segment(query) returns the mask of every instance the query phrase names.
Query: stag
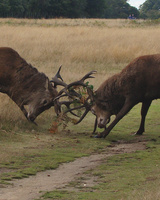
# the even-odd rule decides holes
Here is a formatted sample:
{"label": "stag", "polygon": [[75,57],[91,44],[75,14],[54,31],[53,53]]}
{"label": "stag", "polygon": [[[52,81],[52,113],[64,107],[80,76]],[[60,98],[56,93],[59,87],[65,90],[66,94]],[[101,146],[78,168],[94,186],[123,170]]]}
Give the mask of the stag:
{"label": "stag", "polygon": [[[53,101],[58,93],[56,89],[57,82],[62,79],[60,75],[60,68],[53,79],[56,81],[49,81],[48,77],[43,73],[38,72],[38,70],[29,64],[14,50],[10,48],[6,47],[1,47],[0,50],[0,92],[7,94],[19,107],[22,111],[25,116],[29,121],[33,122],[39,114],[48,109],[52,106],[55,106],[55,110],[58,115],[59,109],[57,101]],[[54,85],[51,83],[54,82]]]}
{"label": "stag", "polygon": [[[89,96],[86,100],[83,106],[87,108],[84,114],[80,119],[78,123],[84,118],[90,110],[96,117],[94,130],[95,131],[98,123],[98,128],[104,128],[104,131],[94,137],[101,138],[105,138],[120,120],[138,103],[142,103],[141,114],[141,120],[140,125],[138,131],[134,134],[142,135],[145,130],[145,121],[148,110],[153,100],[160,98],[160,54],[153,55],[148,55],[139,57],[134,60],[128,65],[119,73],[114,75],[102,83],[98,89],[94,92],[88,88],[87,88]],[[73,111],[74,110],[82,108],[80,107],[71,109],[70,107],[67,112]],[[112,115],[115,115],[115,119],[109,124]],[[106,127],[108,123],[110,126]],[[87,101],[90,99],[90,102]]]}

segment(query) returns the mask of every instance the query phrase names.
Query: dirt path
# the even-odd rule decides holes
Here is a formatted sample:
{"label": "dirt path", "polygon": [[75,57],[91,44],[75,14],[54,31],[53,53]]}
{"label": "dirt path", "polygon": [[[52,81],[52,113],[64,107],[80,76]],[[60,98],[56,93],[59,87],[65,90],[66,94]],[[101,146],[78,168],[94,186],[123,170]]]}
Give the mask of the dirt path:
{"label": "dirt path", "polygon": [[7,186],[7,188],[0,188],[0,200],[32,200],[37,198],[44,194],[39,192],[42,191],[51,191],[65,186],[76,178],[81,176],[84,172],[90,169],[94,168],[103,162],[103,159],[112,156],[116,154],[129,153],[134,152],[137,150],[144,150],[145,148],[145,142],[137,142],[139,143],[121,144],[117,144],[113,146],[106,149],[106,151],[100,154],[94,154],[88,157],[85,157],[79,158],[72,162],[63,164],[59,166],[56,170],[50,170],[43,172],[38,173],[36,176],[31,176],[31,177],[20,180],[15,180],[10,183],[14,184],[11,186]]}

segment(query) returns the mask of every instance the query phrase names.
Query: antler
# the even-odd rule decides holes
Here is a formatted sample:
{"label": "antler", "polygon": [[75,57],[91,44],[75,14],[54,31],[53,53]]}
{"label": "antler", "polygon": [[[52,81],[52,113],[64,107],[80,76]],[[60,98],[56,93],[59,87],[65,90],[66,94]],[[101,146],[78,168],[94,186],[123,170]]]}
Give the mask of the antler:
{"label": "antler", "polygon": [[78,81],[73,82],[68,85],[68,89],[73,86],[82,86],[86,87],[87,85],[83,82],[87,79],[89,78],[93,78],[95,77],[91,75],[94,74],[98,71],[93,70],[93,71],[90,72],[86,74],[83,78]]}
{"label": "antler", "polygon": [[[85,80],[89,78],[95,78],[91,75],[94,74],[98,71],[93,70],[95,71],[92,71],[86,74],[83,78],[78,81],[73,82],[68,85],[65,83],[61,81],[60,82],[58,78],[57,85],[59,84],[65,87],[66,88],[64,88],[60,91],[58,95],[55,99],[56,100],[61,98],[62,97],[67,96],[71,98],[76,97],[81,98],[81,95],[74,90],[75,89],[71,87],[76,86],[80,86],[87,87],[87,84],[84,83]],[[73,89],[70,89],[71,88]],[[63,94],[64,93],[66,94]]]}
{"label": "antler", "polygon": [[[54,100],[57,104],[59,107],[59,113],[61,110],[61,106],[64,105],[67,107],[67,111],[64,112],[66,113],[70,112],[73,115],[77,117],[80,117],[72,111],[77,110],[84,108],[85,108],[85,111],[80,118],[76,124],[80,123],[84,118],[90,110],[91,106],[91,103],[89,102],[90,98],[88,96],[82,103],[82,95],[79,93],[75,91],[75,87],[78,86],[82,86],[86,88],[87,88],[87,92],[91,90],[88,86],[88,85],[84,83],[85,80],[89,78],[94,78],[93,74],[94,74],[98,71],[92,71],[88,73],[83,77],[79,80],[71,83],[67,85],[63,80],[60,74],[60,73],[62,66],[60,66],[58,71],[56,75],[52,78],[51,82],[53,82],[56,89],[57,85],[60,85],[64,87],[62,90],[61,89],[57,96]],[[69,101],[61,101],[60,103],[59,99],[67,96],[69,99]],[[82,105],[72,108],[71,109],[71,105],[76,102]]]}
{"label": "antler", "polygon": [[[70,113],[75,115],[76,117],[75,113],[72,112],[72,111],[80,109],[85,108],[85,111],[80,118],[75,124],[77,124],[81,122],[90,110],[91,106],[92,105],[88,102],[89,98],[90,97],[88,97],[83,104],[83,105],[78,106],[73,108],[69,108],[66,112],[65,110],[65,113],[71,112]],[[81,103],[80,100],[79,103]],[[73,101],[72,102],[73,104]]]}
{"label": "antler", "polygon": [[[89,102],[90,98],[88,96],[82,103],[82,95],[75,91],[75,87],[78,86],[82,86],[86,88],[88,88],[87,89],[88,94],[91,93],[89,91],[91,90],[88,85],[84,83],[85,80],[89,78],[95,78],[92,75],[96,73],[96,71],[92,71],[88,73],[83,77],[79,80],[71,83],[69,85],[65,85],[65,88],[64,88],[60,91],[58,95],[55,99],[56,100],[57,100],[68,95],[69,99],[73,99],[69,101],[65,101],[59,102],[61,106],[62,105],[64,104],[67,108],[68,110],[64,112],[67,113],[69,112],[75,116],[79,117],[72,111],[76,110],[80,110],[79,109],[85,108],[85,110],[81,117],[80,118],[75,124],[77,124],[81,122],[90,110],[91,108],[91,102]],[[76,100],[76,102],[82,104],[82,105],[73,108],[69,107],[72,105],[71,104],[75,103],[75,100]],[[79,98],[78,99],[74,99],[77,98]],[[64,93],[66,94],[63,94]]]}
{"label": "antler", "polygon": [[75,109],[71,108],[70,109],[70,105],[74,102],[72,101],[61,101],[63,102],[59,102],[61,106],[62,105],[64,104],[68,109],[65,113],[69,112],[74,115],[74,116],[79,117],[78,115],[71,111]]}
{"label": "antler", "polygon": [[66,87],[67,85],[63,80],[60,74],[60,73],[62,66],[62,64],[59,68],[59,69],[55,76],[54,76],[50,82],[53,82],[54,84],[54,88],[58,87],[56,86],[59,85]]}

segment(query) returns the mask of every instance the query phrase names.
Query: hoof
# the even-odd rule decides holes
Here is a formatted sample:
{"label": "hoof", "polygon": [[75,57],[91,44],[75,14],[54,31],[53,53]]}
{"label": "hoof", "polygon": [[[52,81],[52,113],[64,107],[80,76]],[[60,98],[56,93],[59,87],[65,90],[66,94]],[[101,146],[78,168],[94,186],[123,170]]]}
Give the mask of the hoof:
{"label": "hoof", "polygon": [[96,135],[92,137],[96,138],[102,138],[104,136],[100,135]]}
{"label": "hoof", "polygon": [[138,133],[138,132],[134,134],[137,136],[142,136],[144,134],[142,133]]}
{"label": "hoof", "polygon": [[142,134],[143,133],[133,132],[129,135],[136,136],[142,136]]}
{"label": "hoof", "polygon": [[136,134],[136,132],[131,132],[130,134],[131,136],[135,136]]}
{"label": "hoof", "polygon": [[38,126],[38,124],[36,122],[32,121],[31,121],[34,125]]}

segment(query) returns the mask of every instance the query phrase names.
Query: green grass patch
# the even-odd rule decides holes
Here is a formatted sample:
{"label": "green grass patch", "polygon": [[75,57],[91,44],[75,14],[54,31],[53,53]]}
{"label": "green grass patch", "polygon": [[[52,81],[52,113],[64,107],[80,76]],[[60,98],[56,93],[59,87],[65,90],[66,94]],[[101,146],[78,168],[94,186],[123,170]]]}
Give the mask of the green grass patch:
{"label": "green grass patch", "polygon": [[[155,199],[159,200],[160,168],[160,161],[159,157],[160,153],[160,146],[159,123],[158,112],[160,105],[159,101],[154,101],[151,107],[147,116],[146,123],[146,132],[143,136],[137,137],[129,134],[137,131],[139,126],[140,120],[140,114],[141,104],[139,104],[133,108],[131,112],[126,116],[120,122],[113,130],[108,137],[104,140],[98,140],[99,143],[106,141],[110,143],[115,142],[120,142],[146,141],[146,150],[128,154],[116,155],[105,160],[103,164],[96,168],[87,172],[87,177],[96,177],[95,185],[92,187],[83,187],[83,183],[85,182],[84,178],[76,180],[67,187],[71,187],[71,192],[67,190],[65,191],[57,190],[50,192],[48,192],[41,197],[41,199],[63,199],[67,200],[72,199],[78,200],[79,199],[91,199],[95,200],[104,199],[110,200],[117,199],[131,200],[130,199],[136,200],[149,199],[147,200]],[[93,145],[97,140],[90,139]],[[100,149],[104,147],[100,145]],[[76,188],[76,191],[73,189]]]}
{"label": "green grass patch", "polygon": [[[147,116],[146,123],[146,131],[145,135],[138,138],[129,134],[137,131],[140,123],[140,112],[141,104],[139,104],[132,109],[130,113],[119,122],[106,139],[100,139],[90,138],[90,133],[92,132],[94,123],[94,116],[89,114],[85,120],[79,125],[68,124],[66,129],[64,130],[60,128],[58,133],[50,134],[48,130],[51,125],[53,120],[45,115],[37,119],[38,127],[31,124],[24,120],[15,122],[13,121],[4,123],[0,131],[0,149],[1,153],[0,162],[0,184],[9,184],[9,181],[15,179],[19,179],[34,175],[38,172],[57,168],[61,163],[70,162],[79,157],[88,156],[94,152],[101,152],[109,145],[116,142],[126,142],[141,141],[145,140],[147,143],[147,150],[130,154],[118,155],[112,157],[106,160],[102,165],[95,169],[88,172],[89,176],[96,176],[98,179],[94,187],[88,188],[87,187],[83,188],[80,183],[79,192],[59,191],[53,191],[44,195],[42,199],[80,199],[106,199],[137,199],[143,195],[145,196],[146,191],[151,191],[153,195],[156,194],[159,188],[160,178],[160,169],[159,171],[160,162],[159,158],[160,152],[160,146],[159,123],[158,111],[160,107],[160,101],[154,101]],[[78,183],[74,182],[72,186],[75,187]],[[97,131],[101,131],[99,128]],[[78,181],[83,181],[83,179]]]}
{"label": "green grass patch", "polygon": [[96,200],[103,199],[111,200],[116,199],[124,199],[122,200],[131,199],[137,200],[148,199],[158,199],[159,197],[160,171],[160,162],[159,158],[160,152],[160,145],[159,147],[160,137],[157,142],[152,141],[148,143],[153,147],[143,151],[138,151],[134,153],[128,154],[116,155],[105,160],[104,163],[97,167],[97,169],[89,170],[86,175],[91,177],[96,176],[97,178],[95,184],[95,186],[91,187],[79,187],[79,190],[75,192],[73,187],[80,184],[80,182],[86,182],[82,179],[69,185],[72,186],[72,192],[66,191],[57,190],[50,192],[48,192],[41,197],[41,199],[63,199],[67,200],[72,199],[78,200],[83,199],[91,200],[90,199]]}
{"label": "green grass patch", "polygon": [[[94,118],[92,115],[88,115],[88,118],[81,124],[77,126],[69,124],[66,130],[60,130],[60,132],[55,134],[50,134],[46,128],[48,124],[48,128],[52,122],[52,120],[45,120],[44,127],[40,117],[38,124],[42,124],[37,127],[25,121],[23,126],[17,127],[16,123],[10,123],[9,129],[2,129],[0,135],[0,148],[1,152],[0,165],[0,170],[3,172],[1,169],[7,169],[7,172],[0,173],[0,180],[10,180],[16,178],[22,178],[31,175],[35,175],[37,172],[42,171],[49,169],[53,169],[57,168],[60,163],[73,161],[76,158],[89,155],[94,152],[100,152],[107,146],[113,142],[122,141],[129,142],[136,139],[136,137],[130,135],[131,132],[135,132],[138,128],[140,121],[140,103],[126,116],[117,125],[106,139],[98,139],[90,138],[90,134],[93,130]],[[142,139],[156,141],[156,144],[159,144],[159,140],[158,136],[159,130],[158,110],[160,106],[160,102],[155,101],[151,107],[151,110],[148,115],[146,122],[146,132],[145,136],[141,137]],[[152,147],[153,143],[149,143],[147,147]],[[18,124],[22,124],[19,121]],[[100,129],[97,131],[101,131]]]}
{"label": "green grass patch", "polygon": [[68,129],[55,134],[50,134],[49,131],[42,132],[44,127],[36,127],[30,131],[27,131],[31,128],[34,128],[33,125],[29,125],[28,129],[23,127],[23,133],[20,127],[17,132],[13,131],[6,131],[2,130],[0,136],[1,141],[0,148],[1,152],[0,165],[0,180],[3,181],[27,177],[31,175],[34,175],[38,172],[50,169],[54,169],[58,167],[61,163],[73,161],[76,158],[89,155],[93,152],[97,151],[97,152],[106,147],[110,142],[103,140],[99,141],[89,137],[89,134],[80,133],[78,134],[73,130],[72,134]]}

